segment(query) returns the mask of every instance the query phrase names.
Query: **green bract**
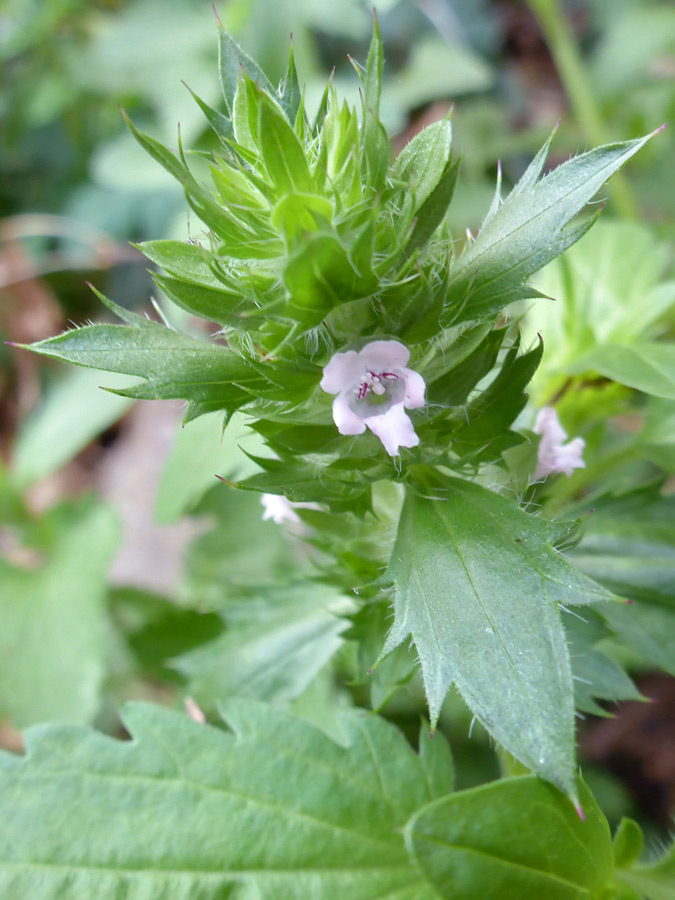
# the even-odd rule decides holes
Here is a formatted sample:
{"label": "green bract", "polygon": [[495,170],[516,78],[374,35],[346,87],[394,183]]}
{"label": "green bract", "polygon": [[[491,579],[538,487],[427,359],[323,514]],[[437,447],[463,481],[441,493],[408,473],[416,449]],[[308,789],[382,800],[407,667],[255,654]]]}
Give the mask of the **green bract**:
{"label": "green bract", "polygon": [[[188,202],[206,230],[192,242],[150,241],[139,247],[158,268],[156,283],[176,306],[219,326],[213,338],[197,338],[135,315],[102,298],[126,325],[91,325],[33,345],[31,349],[46,356],[144,379],[116,392],[131,398],[179,398],[188,402],[186,421],[208,413],[241,414],[267,446],[267,455],[249,454],[254,467],[228,471],[241,489],[283,495],[291,501],[322,504],[319,510],[300,510],[320,559],[320,578],[334,589],[359,591],[352,629],[344,635],[344,605],[331,602],[318,616],[302,598],[293,605],[290,625],[284,612],[272,613],[260,635],[242,625],[242,645],[228,637],[181,660],[198,685],[220,683],[211,670],[221,651],[233,671],[248,672],[265,696],[293,699],[345,638],[358,641],[372,666],[385,639],[384,597],[394,583],[395,617],[386,650],[413,635],[434,720],[451,682],[497,739],[531,769],[575,795],[573,677],[559,608],[612,597],[555,553],[568,530],[532,517],[517,502],[534,471],[533,445],[515,424],[527,400],[526,389],[541,359],[541,342],[521,350],[517,323],[510,324],[502,310],[514,301],[542,296],[527,279],[585,234],[591,222],[569,224],[613,173],[651,137],[591,149],[543,176],[550,138],[505,200],[498,188],[481,230],[460,253],[445,223],[458,175],[449,118],[427,127],[391,163],[389,140],[379,118],[383,50],[377,22],[362,79],[361,110],[350,109],[328,84],[316,116],[307,113],[291,53],[287,74],[277,89],[224,31],[219,38],[223,113],[196,99],[219,139],[218,151],[207,155],[167,149],[129,124],[140,144],[183,185]],[[410,367],[426,381],[426,406],[409,410],[420,445],[390,458],[374,435],[342,436],[333,423],[330,398],[318,386],[332,354],[362,347],[377,339],[402,342],[411,352]],[[604,346],[582,364],[610,376],[628,360],[636,373],[626,384],[649,382],[660,397],[671,397],[669,345],[647,375],[635,360],[650,344],[635,348]],[[287,642],[301,672],[279,663],[279,682],[256,665],[256,646],[268,629]],[[384,660],[379,696],[410,675],[410,656],[394,649],[394,662]],[[176,500],[176,509],[189,507],[204,481],[195,476]],[[400,516],[401,489],[392,503],[382,504],[386,481],[404,484],[406,499]],[[582,702],[616,694],[600,685],[587,691]],[[164,497],[163,516],[176,514]],[[303,653],[305,636],[317,655]]]}

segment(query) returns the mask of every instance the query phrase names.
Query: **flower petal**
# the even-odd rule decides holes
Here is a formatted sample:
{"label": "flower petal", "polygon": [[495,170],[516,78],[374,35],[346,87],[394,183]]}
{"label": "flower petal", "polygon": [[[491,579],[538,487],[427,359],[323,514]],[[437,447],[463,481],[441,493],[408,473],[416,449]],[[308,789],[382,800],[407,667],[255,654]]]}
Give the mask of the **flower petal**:
{"label": "flower petal", "polygon": [[277,524],[281,524],[285,521],[299,523],[300,519],[293,509],[293,504],[283,495],[277,495],[266,493],[261,495],[261,503],[265,509],[262,517],[263,521],[271,519]]}
{"label": "flower petal", "polygon": [[396,370],[405,366],[410,357],[410,352],[404,344],[394,340],[379,340],[368,343],[359,353],[365,369],[379,373]]}
{"label": "flower petal", "polygon": [[386,451],[392,456],[397,455],[400,446],[411,448],[419,445],[419,438],[415,432],[412,422],[405,412],[402,404],[397,404],[389,409],[384,415],[371,417],[366,420],[366,425],[381,441]]}
{"label": "flower petal", "polygon": [[560,445],[567,439],[568,435],[560,423],[556,410],[551,407],[543,407],[538,413],[533,430],[535,434],[543,435],[549,445]]}
{"label": "flower petal", "polygon": [[403,368],[402,373],[405,384],[405,394],[404,405],[406,408],[413,409],[424,406],[425,402],[425,383],[423,377],[418,373],[409,369]]}
{"label": "flower petal", "polygon": [[347,394],[343,392],[338,395],[333,402],[333,418],[339,432],[344,435],[355,435],[362,434],[366,429],[366,425],[363,419],[356,414],[349,406],[349,399]]}
{"label": "flower petal", "polygon": [[320,385],[321,389],[330,394],[335,394],[348,389],[359,383],[366,370],[366,366],[359,353],[353,350],[334,354],[323,370],[323,375]]}

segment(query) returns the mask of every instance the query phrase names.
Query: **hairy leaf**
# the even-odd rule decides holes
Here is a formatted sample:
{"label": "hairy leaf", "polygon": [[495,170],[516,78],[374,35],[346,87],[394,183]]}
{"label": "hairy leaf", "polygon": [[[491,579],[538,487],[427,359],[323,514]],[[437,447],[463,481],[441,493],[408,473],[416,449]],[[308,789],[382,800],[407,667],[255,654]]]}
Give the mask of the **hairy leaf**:
{"label": "hairy leaf", "polygon": [[122,743],[82,729],[62,727],[38,728],[26,734],[26,758],[0,756],[0,791],[3,797],[4,823],[0,838],[0,894],[6,897],[34,897],[43,900],[83,900],[125,897],[149,900],[220,900],[228,896],[242,900],[343,900],[385,900],[433,900],[437,896],[407,855],[401,831],[411,814],[433,798],[437,764],[419,758],[393,726],[361,711],[347,712],[343,721],[347,746],[339,746],[316,729],[282,711],[249,701],[227,701],[222,711],[234,734],[199,724],[182,715],[149,705],[128,705],[122,716],[133,740]]}
{"label": "hairy leaf", "polygon": [[654,135],[649,135],[636,140],[602,146],[569,160],[539,180],[549,145],[545,146],[509,196],[491,212],[474,242],[470,244],[451,269],[449,287],[450,306],[449,315],[456,321],[494,314],[509,303],[519,298],[536,296],[538,292],[524,286],[531,275],[564,251],[583,235],[589,226],[585,224],[565,230],[565,225],[591,200],[607,179],[638,151]]}
{"label": "hairy leaf", "polygon": [[408,492],[389,569],[396,586],[395,621],[384,648],[383,656],[411,634],[419,655],[432,721],[436,722],[445,694],[453,682],[478,718],[513,756],[570,794],[574,792],[574,715],[569,656],[557,605],[591,603],[609,597],[603,588],[571,567],[552,547],[556,529],[552,523],[530,516],[512,502],[477,485],[449,478],[435,494],[442,499],[427,499]]}

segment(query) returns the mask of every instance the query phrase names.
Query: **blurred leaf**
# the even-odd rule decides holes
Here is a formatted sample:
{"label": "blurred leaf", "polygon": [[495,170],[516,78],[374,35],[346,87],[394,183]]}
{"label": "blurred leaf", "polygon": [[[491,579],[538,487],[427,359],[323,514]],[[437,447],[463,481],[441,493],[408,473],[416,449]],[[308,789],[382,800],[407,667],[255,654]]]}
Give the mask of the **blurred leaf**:
{"label": "blurred leaf", "polygon": [[176,432],[173,447],[163,470],[156,497],[156,516],[160,523],[167,524],[190,512],[209,488],[214,487],[216,475],[232,480],[247,477],[259,469],[243,451],[242,446],[249,452],[257,455],[264,454],[264,446],[260,437],[247,427],[243,418],[236,413],[226,422],[223,413],[213,412],[185,425]]}
{"label": "blurred leaf", "polygon": [[405,110],[411,110],[438,99],[452,99],[458,95],[487,90],[493,85],[494,76],[489,65],[469,49],[457,43],[449,44],[436,35],[430,35],[421,38],[413,43],[408,64],[385,85],[385,98],[393,97]]}
{"label": "blurred leaf", "polygon": [[642,832],[639,825],[631,819],[623,818],[620,823],[613,838],[613,849],[615,861],[617,868],[625,868],[638,860],[642,853],[644,842]]}
{"label": "blurred leaf", "polygon": [[668,247],[656,240],[652,231],[642,224],[601,220],[580,242],[536,275],[535,286],[556,301],[534,304],[525,317],[524,337],[533,341],[538,332],[543,336],[545,347],[543,367],[548,372],[564,371],[581,356],[598,346],[609,343],[630,344],[639,336],[651,337],[658,328],[658,321],[675,301],[675,281],[662,281],[669,257]]}
{"label": "blurred leaf", "polygon": [[507,897],[522,900],[589,900],[608,887],[613,873],[612,846],[607,822],[589,790],[581,784],[581,801],[586,821],[581,821],[571,803],[552,787],[530,776],[507,779],[441,799],[420,810],[406,828],[406,841],[414,857],[441,896],[450,900],[503,900]]}
{"label": "blurred leaf", "polygon": [[262,522],[263,508],[259,495],[235,490],[225,485],[216,485],[193,511],[196,515],[206,517],[214,523],[212,529],[192,542],[187,555],[185,575],[180,590],[181,601],[194,607],[221,610],[235,599],[247,594],[251,588],[282,584],[290,577],[296,577],[306,555],[297,541],[289,535],[284,528],[270,521]]}
{"label": "blurred leaf", "polygon": [[126,587],[114,589],[111,595],[111,615],[125,637],[126,645],[135,657],[138,666],[144,674],[161,681],[181,681],[176,672],[169,667],[175,657],[215,639],[223,630],[222,618],[213,613],[203,613],[179,607],[166,597],[149,593],[139,589]]}
{"label": "blurred leaf", "polygon": [[[610,715],[595,701],[599,700],[616,702],[626,700],[639,700],[642,696],[629,676],[620,665],[595,646],[599,641],[610,636],[610,632],[595,613],[585,609],[581,615],[573,614],[567,615],[564,620],[574,684],[575,707],[582,712],[600,716]],[[611,622],[611,611],[620,604],[601,604],[600,609],[609,609]]]}
{"label": "blurred leaf", "polygon": [[0,892],[9,897],[38,897],[42,900],[86,900],[127,894],[154,900],[171,896],[173,900],[220,900],[227,897],[298,900],[371,900],[395,894],[403,900],[433,900],[437,895],[408,857],[401,832],[411,813],[432,799],[427,768],[395,727],[360,710],[343,714],[346,747],[338,745],[316,729],[289,714],[248,700],[225,702],[223,714],[234,733],[203,725],[163,708],[137,704],[125,707],[122,718],[133,740],[121,742],[79,728],[43,727],[26,734],[26,757],[0,756],[0,788],[5,799],[5,820],[0,840]]}
{"label": "blurred leaf", "polygon": [[348,625],[338,614],[348,611],[350,604],[332,590],[313,583],[299,583],[283,588],[260,590],[236,605],[229,603],[226,612],[228,630],[214,641],[183,655],[174,661],[174,665],[189,681],[189,691],[205,708],[213,708],[218,701],[233,695],[282,703],[298,698],[341,646],[340,634]]}
{"label": "blurred leaf", "polygon": [[675,900],[675,845],[671,844],[669,848],[656,860],[648,864],[636,865],[629,869],[621,868],[616,870],[617,879],[634,889],[643,897],[649,900]]}
{"label": "blurred leaf", "polygon": [[675,399],[675,343],[637,341],[633,340],[629,345],[607,344],[597,347],[568,366],[566,371],[572,374],[582,374],[590,371],[594,371],[605,377],[624,385],[662,398]]}
{"label": "blurred leaf", "polygon": [[20,427],[14,450],[12,465],[12,480],[18,487],[23,488],[51,474],[71,459],[98,435],[113,424],[126,413],[133,404],[132,400],[98,389],[102,383],[111,388],[127,388],[136,381],[126,376],[116,376],[96,370],[76,369],[69,371],[47,391],[40,405]]}
{"label": "blurred leaf", "polygon": [[431,495],[444,499],[424,499],[408,492],[389,569],[396,585],[395,620],[382,652],[384,656],[411,634],[419,656],[432,722],[436,722],[447,691],[453,682],[469,706],[497,741],[524,764],[568,793],[574,793],[574,713],[568,652],[557,604],[586,604],[609,598],[604,589],[572,568],[551,546],[559,526],[528,515],[518,505],[477,485],[450,478],[441,486],[430,486]]}
{"label": "blurred leaf", "polygon": [[87,502],[74,507],[59,507],[50,514],[54,537],[47,549],[38,552],[34,563],[23,567],[0,558],[0,713],[19,726],[45,721],[91,722],[99,710],[102,686],[106,673],[107,640],[106,631],[109,626],[105,606],[106,574],[118,542],[119,534],[116,519],[108,507]]}

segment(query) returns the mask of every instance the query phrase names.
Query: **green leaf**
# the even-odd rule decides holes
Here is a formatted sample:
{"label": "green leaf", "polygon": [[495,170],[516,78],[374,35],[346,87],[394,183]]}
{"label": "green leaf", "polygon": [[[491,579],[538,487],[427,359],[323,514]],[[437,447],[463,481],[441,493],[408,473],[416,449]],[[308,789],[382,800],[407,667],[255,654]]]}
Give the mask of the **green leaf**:
{"label": "green leaf", "polygon": [[206,397],[218,397],[223,408],[245,396],[239,388],[233,387],[232,382],[246,382],[258,377],[242,358],[214,343],[197,340],[155,323],[149,323],[144,328],[115,325],[91,325],[30,345],[26,348],[42,355],[83,366],[147,378],[147,384],[123,391],[125,396],[147,399],[161,399],[174,398],[202,400]]}
{"label": "green leaf", "polygon": [[475,241],[469,245],[451,269],[448,295],[452,301],[448,311],[455,321],[492,315],[514,300],[534,295],[531,289],[525,288],[526,279],[578,240],[588,228],[587,224],[565,230],[564,226],[588,203],[611,175],[644,146],[653,134],[636,140],[602,146],[567,161],[540,180],[536,180],[544,160],[541,152],[531,168],[523,177],[525,183],[516,186],[512,192],[485,222]]}
{"label": "green leaf", "polygon": [[[479,393],[468,405],[460,427],[451,432],[453,453],[477,463],[499,459],[504,450],[522,441],[522,437],[511,430],[511,426],[527,403],[526,389],[541,360],[544,345],[540,342],[534,349],[522,355],[518,355],[519,348],[517,344],[508,351],[496,376],[486,389]],[[483,362],[489,362],[490,350],[499,340],[498,332],[494,332],[486,340],[487,359]],[[464,365],[469,366],[470,359]]]}
{"label": "green leaf", "polygon": [[[565,618],[565,626],[572,668],[574,684],[575,706],[579,711],[600,716],[610,716],[596,701],[600,700],[616,702],[626,700],[640,700],[642,696],[627,673],[617,663],[594,646],[611,635],[599,616],[589,610],[584,610],[582,616],[570,615]],[[619,604],[601,604],[599,608],[619,606]]]}
{"label": "green leaf", "polygon": [[291,192],[310,193],[316,188],[310,172],[303,148],[292,126],[283,115],[276,103],[264,93],[259,97],[258,112],[258,126],[260,146],[265,166],[279,197]]}
{"label": "green leaf", "polygon": [[444,220],[453,197],[459,173],[459,162],[450,158],[446,165],[439,181],[417,212],[415,221],[409,237],[404,249],[404,259],[408,259],[413,254],[424,247]]}
{"label": "green leaf", "polygon": [[450,120],[446,118],[427,127],[413,138],[400,153],[393,167],[392,176],[405,182],[413,192],[415,210],[419,209],[439,183],[449,162],[452,132]]}
{"label": "green leaf", "polygon": [[234,40],[231,35],[220,26],[219,31],[219,68],[220,80],[226,107],[228,112],[232,118],[234,106],[234,99],[238,84],[243,78],[245,72],[252,81],[256,83],[261,90],[266,92],[273,97],[275,93],[274,88],[256,62],[249,57]]}
{"label": "green leaf", "polygon": [[581,374],[594,371],[607,378],[648,394],[675,400],[675,343],[648,341],[632,341],[629,345],[607,344],[599,346],[567,366],[566,371],[571,374]]}
{"label": "green leaf", "polygon": [[100,433],[120,419],[133,406],[133,401],[98,389],[103,381],[110,387],[121,388],[127,387],[134,381],[127,376],[116,377],[97,370],[76,369],[68,372],[47,392],[40,405],[21,426],[14,449],[11,476],[14,483],[23,488],[51,474],[71,459]]}
{"label": "green leaf", "polygon": [[233,489],[218,483],[193,510],[194,514],[213,522],[213,527],[191,543],[187,556],[185,576],[179,590],[181,602],[196,608],[222,611],[230,603],[242,596],[249,596],[258,589],[286,583],[293,577],[297,578],[301,565],[293,551],[287,534],[283,528],[270,521],[262,522],[263,509],[259,495]]}
{"label": "green leaf", "polygon": [[238,696],[284,703],[298,698],[341,646],[340,634],[348,625],[338,614],[349,610],[349,603],[331,589],[310,583],[300,583],[284,588],[260,591],[236,604],[230,603],[225,612],[228,630],[215,640],[178,658],[173,664],[189,681],[189,692],[205,708],[212,708],[217,701],[229,696]]}
{"label": "green leaf", "polygon": [[628,818],[622,818],[613,840],[613,852],[617,868],[626,868],[638,860],[642,853],[644,841],[641,829],[637,822]]}
{"label": "green leaf", "polygon": [[663,496],[658,485],[637,489],[617,497],[601,498],[596,502],[595,512],[586,524],[581,542],[571,552],[575,565],[607,586],[621,596],[675,609],[675,496]]}
{"label": "green leaf", "polygon": [[426,499],[407,492],[389,571],[396,585],[395,622],[385,644],[383,656],[411,634],[419,656],[432,722],[437,721],[443,700],[453,681],[472,710],[499,743],[523,763],[570,794],[575,790],[574,759],[574,716],[569,658],[558,606],[608,599],[605,590],[575,570],[551,547],[556,531],[554,524],[525,514],[518,505],[473,483],[449,478],[441,488],[431,487],[431,494],[444,499]]}
{"label": "green leaf", "polygon": [[85,503],[75,507],[59,507],[51,512],[45,525],[55,532],[49,547],[36,549],[23,566],[0,559],[0,714],[21,727],[41,721],[61,720],[80,723],[91,722],[99,711],[102,687],[107,667],[106,573],[119,539],[118,523],[109,507]]}
{"label": "green leaf", "polygon": [[442,897],[448,900],[507,900],[590,900],[608,886],[613,873],[612,846],[607,822],[589,790],[581,784],[581,799],[586,821],[581,821],[571,803],[553,788],[530,776],[506,779],[436,801],[418,812],[406,828],[406,840],[411,853]]}
{"label": "green leaf", "polygon": [[657,860],[648,864],[638,865],[630,869],[617,869],[616,875],[617,879],[636,891],[647,900],[675,900],[675,844],[671,844],[667,851]]}
{"label": "green leaf", "polygon": [[638,338],[642,340],[651,337],[659,320],[675,300],[675,282],[660,281],[669,259],[669,249],[656,241],[652,230],[638,223],[600,220],[585,238],[536,276],[536,287],[557,302],[535,304],[524,319],[525,340],[534,340],[538,332],[543,335],[546,346],[544,368],[550,377],[566,371],[580,357],[602,344],[630,345]]}
{"label": "green leaf", "polygon": [[258,468],[241,448],[245,446],[249,453],[260,454],[264,452],[263,442],[245,423],[239,415],[235,414],[225,421],[223,414],[216,412],[202,416],[199,420],[186,424],[175,435],[173,448],[164,467],[157,493],[155,510],[158,521],[163,524],[167,524],[190,512],[208,489],[214,487],[216,476],[234,480],[253,474]]}
{"label": "green leaf", "polygon": [[26,757],[0,756],[0,791],[3,797],[4,823],[0,839],[0,892],[4,897],[82,900],[124,896],[155,900],[219,900],[226,897],[247,900],[336,900],[347,897],[351,900],[434,900],[437,896],[407,855],[401,830],[413,812],[432,799],[425,767],[395,727],[361,711],[347,712],[343,719],[346,746],[339,746],[319,731],[287,713],[246,700],[226,702],[222,713],[235,734],[197,723],[183,715],[150,705],[128,705],[121,716],[133,740],[121,742],[79,728],[41,727],[26,734]]}

